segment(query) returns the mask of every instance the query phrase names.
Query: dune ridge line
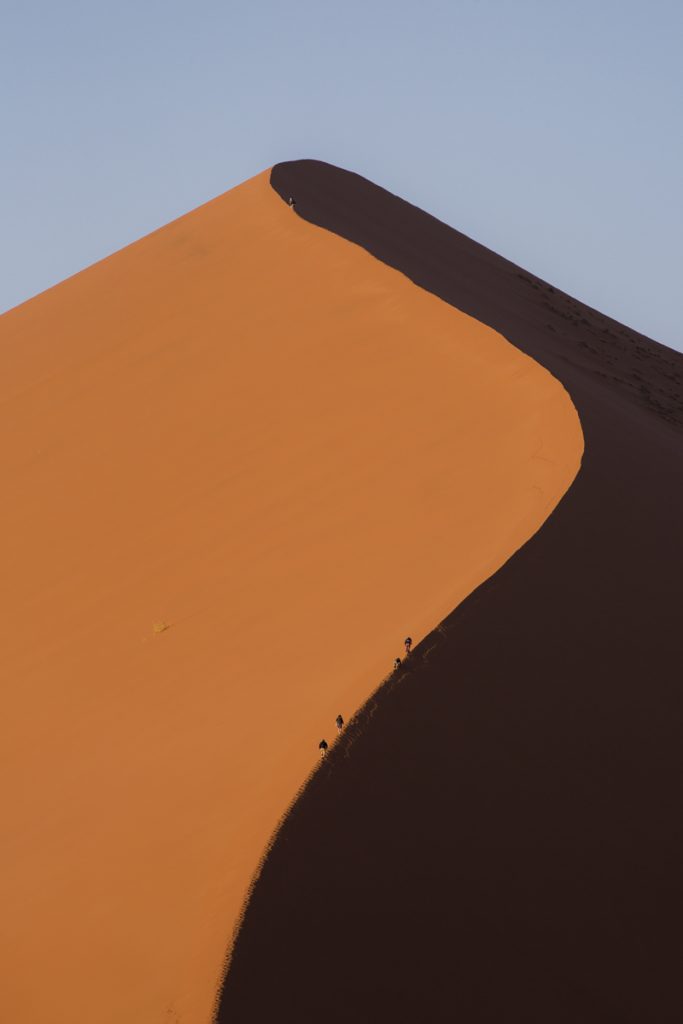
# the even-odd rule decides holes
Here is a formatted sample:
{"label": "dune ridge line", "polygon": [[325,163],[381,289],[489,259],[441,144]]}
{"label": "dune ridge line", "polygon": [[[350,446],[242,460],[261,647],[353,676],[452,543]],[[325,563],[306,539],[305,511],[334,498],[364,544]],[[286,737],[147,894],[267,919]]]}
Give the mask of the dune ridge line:
{"label": "dune ridge line", "polygon": [[317,773],[292,810],[264,865],[238,935],[219,1006],[218,1022],[315,1019],[322,1005],[328,1020],[513,1022],[675,1021],[681,1018],[679,935],[683,900],[680,871],[683,843],[677,815],[683,771],[683,698],[678,684],[680,571],[683,555],[683,356],[612,320],[360,176],[316,160],[277,164],[270,180],[282,198],[295,195],[297,215],[360,246],[449,304],[495,329],[562,381],[578,410],[586,440],[581,472],[540,530],[447,617],[397,686],[383,688],[362,712],[363,724],[341,769]]}

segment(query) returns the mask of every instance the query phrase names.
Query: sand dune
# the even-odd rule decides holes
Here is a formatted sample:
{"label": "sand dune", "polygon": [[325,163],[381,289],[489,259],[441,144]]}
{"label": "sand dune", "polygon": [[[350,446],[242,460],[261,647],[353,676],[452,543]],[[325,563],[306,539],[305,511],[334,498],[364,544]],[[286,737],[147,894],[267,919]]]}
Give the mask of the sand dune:
{"label": "sand dune", "polygon": [[567,393],[549,374],[491,330],[421,289],[353,244],[305,222],[281,203],[265,173],[7,314],[0,321],[0,401],[4,500],[2,506],[3,825],[2,880],[3,979],[0,1017],[14,1024],[209,1021],[227,945],[252,873],[279,817],[316,761],[320,736],[331,739],[338,711],[349,717],[384,676],[408,631],[418,640],[536,531],[573,480],[581,457],[583,435]]}
{"label": "sand dune", "polygon": [[299,215],[357,243],[455,306],[504,334],[566,384],[581,418],[586,447],[581,473],[558,508],[531,540],[427,638],[399,679],[378,693],[293,809],[254,889],[223,994],[220,1022],[315,1021],[322,1006],[326,1021],[607,1024],[681,1021],[683,1015],[680,980],[680,924],[683,907],[680,789],[683,776],[683,700],[680,682],[680,604],[683,557],[683,356],[631,332],[360,177],[318,162],[303,161],[274,167],[272,183],[282,196],[297,194]]}

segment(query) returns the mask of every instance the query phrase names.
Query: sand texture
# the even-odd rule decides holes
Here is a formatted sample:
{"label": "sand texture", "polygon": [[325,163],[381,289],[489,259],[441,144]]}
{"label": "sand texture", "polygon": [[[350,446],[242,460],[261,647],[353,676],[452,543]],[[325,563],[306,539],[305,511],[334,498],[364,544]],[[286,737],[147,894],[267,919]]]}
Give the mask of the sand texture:
{"label": "sand texture", "polygon": [[[680,973],[680,923],[683,916],[681,785],[683,778],[683,688],[681,684],[681,568],[683,564],[683,357],[615,323],[365,180],[324,164],[304,161],[274,167],[272,182],[281,195],[296,194],[298,215],[359,244],[436,295],[501,333],[565,384],[580,415],[586,445],[581,471],[563,501],[533,538],[425,639],[404,671],[370,702],[293,808],[264,867],[240,931],[218,1018],[223,1024],[314,1021],[353,1022],[500,1024],[672,1024],[683,1019]],[[450,542],[459,545],[459,527],[454,524]]]}
{"label": "sand texture", "polygon": [[252,874],[279,818],[317,761],[318,740],[333,739],[335,715],[351,716],[386,674],[407,632],[418,641],[540,527],[578,473],[583,441],[577,414],[565,390],[549,373],[489,328],[419,287],[354,244],[310,223],[286,207],[263,174],[12,311],[0,319],[0,439],[4,493],[0,511],[2,550],[2,949],[0,1019],[17,1024],[209,1024],[227,947]]}

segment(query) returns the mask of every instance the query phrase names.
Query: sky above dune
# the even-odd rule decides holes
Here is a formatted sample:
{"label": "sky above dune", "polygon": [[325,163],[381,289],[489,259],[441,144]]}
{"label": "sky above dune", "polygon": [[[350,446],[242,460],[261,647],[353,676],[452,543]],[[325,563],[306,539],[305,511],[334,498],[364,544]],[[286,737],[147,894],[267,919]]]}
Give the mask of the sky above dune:
{"label": "sky above dune", "polygon": [[513,0],[347,0],[343,3],[203,0],[95,0],[5,0],[0,38],[2,161],[0,165],[0,310],[5,310],[278,161],[312,156],[358,171],[615,318],[667,344],[683,349],[680,309],[683,153],[681,134],[683,7],[677,0]]}

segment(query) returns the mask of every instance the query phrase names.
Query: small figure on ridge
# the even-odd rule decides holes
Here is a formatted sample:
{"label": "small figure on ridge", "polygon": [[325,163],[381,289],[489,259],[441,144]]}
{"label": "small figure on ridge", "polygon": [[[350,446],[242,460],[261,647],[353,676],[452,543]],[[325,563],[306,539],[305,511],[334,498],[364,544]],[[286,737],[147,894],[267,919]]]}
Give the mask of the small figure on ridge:
{"label": "small figure on ridge", "polygon": [[322,739],[319,744],[319,747],[321,759],[325,759],[324,758],[328,749],[328,744],[326,740]]}
{"label": "small figure on ridge", "polygon": [[412,637],[407,637],[404,642],[405,648],[406,656],[411,653],[412,641]]}
{"label": "small figure on ridge", "polygon": [[344,724],[344,720],[341,714],[339,714],[336,719],[336,724],[338,732],[341,732],[343,728]]}
{"label": "small figure on ridge", "polygon": [[394,670],[396,670],[400,667],[402,662],[401,661],[400,657],[397,657],[394,662]]}
{"label": "small figure on ridge", "polygon": [[288,204],[294,211],[296,205],[294,197],[290,196],[288,199]]}

